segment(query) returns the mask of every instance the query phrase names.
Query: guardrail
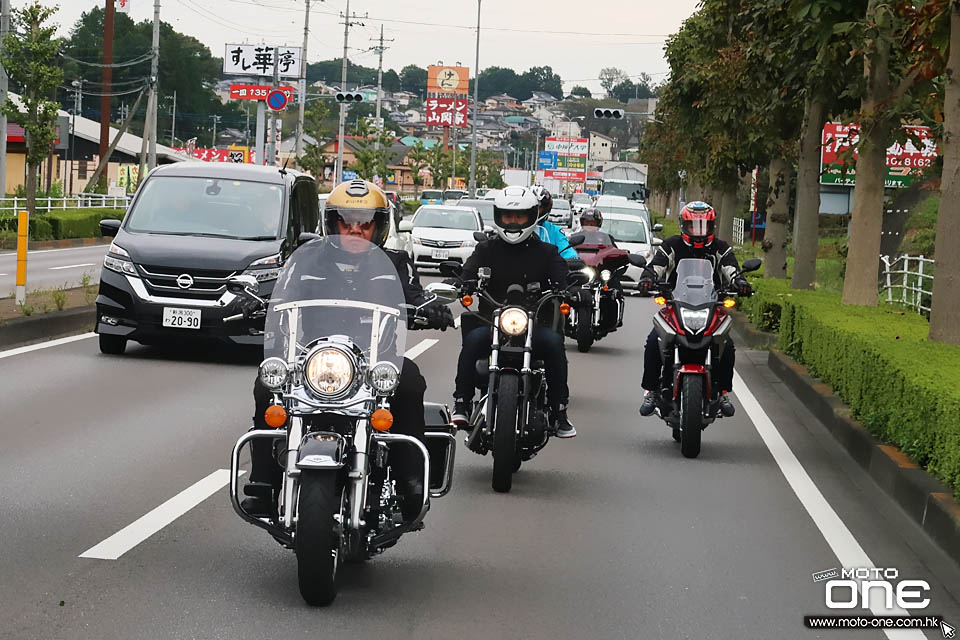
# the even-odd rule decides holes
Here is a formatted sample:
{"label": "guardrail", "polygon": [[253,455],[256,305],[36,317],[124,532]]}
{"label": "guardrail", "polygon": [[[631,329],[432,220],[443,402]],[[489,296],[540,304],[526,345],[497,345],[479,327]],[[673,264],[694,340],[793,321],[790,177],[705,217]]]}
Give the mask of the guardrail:
{"label": "guardrail", "polygon": [[[110,196],[102,194],[80,194],[73,196],[63,196],[59,198],[36,198],[37,211],[48,212],[54,210],[58,210],[78,208],[126,208],[132,198],[132,194],[124,196]],[[26,208],[26,197],[7,197],[0,199],[0,213],[9,212],[15,213]]]}
{"label": "guardrail", "polygon": [[744,244],[745,230],[745,222],[743,218],[735,217],[733,227],[733,243],[738,246],[742,246]]}
{"label": "guardrail", "polygon": [[[882,264],[880,294],[886,293],[886,299],[888,303],[901,303],[927,316],[930,312],[930,302],[932,298],[932,285],[935,260],[921,256],[902,255],[893,259],[885,255],[880,258]],[[894,293],[895,288],[899,290],[899,295]]]}

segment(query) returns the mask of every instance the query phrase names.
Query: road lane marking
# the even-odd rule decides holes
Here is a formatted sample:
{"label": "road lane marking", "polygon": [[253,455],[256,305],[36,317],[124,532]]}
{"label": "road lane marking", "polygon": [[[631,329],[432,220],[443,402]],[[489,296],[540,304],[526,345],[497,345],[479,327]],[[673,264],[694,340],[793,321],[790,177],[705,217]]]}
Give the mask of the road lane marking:
{"label": "road lane marking", "polygon": [[[876,566],[815,484],[739,374],[734,372],[736,395],[791,488],[817,527],[843,567],[871,568]],[[910,615],[907,611],[898,607],[889,610],[884,607],[883,594],[871,588],[870,609],[875,615]],[[883,629],[885,635],[892,639],[923,639],[927,637],[918,629],[907,629],[893,630]]]}
{"label": "road lane marking", "polygon": [[439,342],[437,339],[424,339],[419,343],[406,351],[405,355],[408,359],[413,360],[420,355]]}
{"label": "road lane marking", "polygon": [[5,351],[0,351],[0,359],[6,358],[34,351],[62,345],[81,340],[87,339],[93,337],[98,334],[92,332],[84,334],[62,338],[32,345],[17,348]]}
{"label": "road lane marking", "polygon": [[185,514],[228,484],[231,472],[227,469],[219,469],[173,497],[121,530],[78,556],[92,559],[115,560]]}
{"label": "road lane marking", "polygon": [[96,263],[81,263],[83,264],[78,264],[62,266],[48,268],[48,270],[60,270],[76,268],[84,267],[89,266],[96,266]]}
{"label": "road lane marking", "polygon": [[[35,254],[55,252],[86,250],[91,250],[99,248],[108,249],[110,243],[102,243],[104,244],[89,245],[57,249],[33,250],[28,249],[28,256]],[[16,256],[16,250],[12,251],[8,251],[0,252],[0,257],[7,256]]]}
{"label": "road lane marking", "polygon": [[10,274],[4,273],[0,273],[0,277],[4,276],[8,276]]}
{"label": "road lane marking", "polygon": [[[461,324],[461,315],[459,315],[455,317],[454,322],[454,327],[458,329],[460,328]],[[0,274],[0,275],[4,275],[2,274]]]}

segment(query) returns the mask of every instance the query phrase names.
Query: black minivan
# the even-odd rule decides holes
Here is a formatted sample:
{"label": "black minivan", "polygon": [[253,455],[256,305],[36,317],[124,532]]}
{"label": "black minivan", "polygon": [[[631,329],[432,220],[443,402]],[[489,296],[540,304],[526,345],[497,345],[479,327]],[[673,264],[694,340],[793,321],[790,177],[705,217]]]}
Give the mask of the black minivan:
{"label": "black minivan", "polygon": [[130,339],[147,345],[159,339],[214,338],[242,344],[262,343],[262,321],[222,322],[225,317],[240,313],[237,297],[226,289],[229,278],[242,274],[257,277],[261,296],[268,297],[286,259],[300,243],[315,237],[320,215],[314,178],[291,170],[242,164],[186,162],[158,167],[146,177],[123,220],[102,220],[100,225],[103,236],[115,236],[104,259],[98,298],[96,328],[102,353],[121,354]]}

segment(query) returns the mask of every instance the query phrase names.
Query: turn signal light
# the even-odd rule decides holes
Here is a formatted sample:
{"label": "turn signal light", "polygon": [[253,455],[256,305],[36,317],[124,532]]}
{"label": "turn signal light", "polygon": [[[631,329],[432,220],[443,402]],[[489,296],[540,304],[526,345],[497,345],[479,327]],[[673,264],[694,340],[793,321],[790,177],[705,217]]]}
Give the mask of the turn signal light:
{"label": "turn signal light", "polygon": [[390,429],[394,421],[392,414],[387,409],[378,409],[371,415],[371,425],[375,430],[383,432]]}
{"label": "turn signal light", "polygon": [[723,304],[724,308],[728,308],[726,309],[732,308],[737,305],[736,300],[735,300],[731,298],[726,298],[728,299],[724,299]]}
{"label": "turn signal light", "polygon": [[565,316],[569,315],[569,314],[571,310],[571,306],[567,303],[566,304],[565,302],[560,305],[559,310],[561,314]]}
{"label": "turn signal light", "polygon": [[662,296],[655,296],[654,301],[657,305],[661,306],[665,306],[666,304],[666,298]]}
{"label": "turn signal light", "polygon": [[604,292],[608,292],[609,291],[609,287],[608,285],[604,285],[603,284],[602,289]]}
{"label": "turn signal light", "polygon": [[472,306],[473,302],[473,297],[470,295],[465,295],[461,297],[461,302],[464,307],[468,307]]}
{"label": "turn signal light", "polygon": [[279,405],[272,405],[265,410],[265,421],[268,426],[275,428],[283,427],[286,423],[287,419],[287,414],[283,406]]}

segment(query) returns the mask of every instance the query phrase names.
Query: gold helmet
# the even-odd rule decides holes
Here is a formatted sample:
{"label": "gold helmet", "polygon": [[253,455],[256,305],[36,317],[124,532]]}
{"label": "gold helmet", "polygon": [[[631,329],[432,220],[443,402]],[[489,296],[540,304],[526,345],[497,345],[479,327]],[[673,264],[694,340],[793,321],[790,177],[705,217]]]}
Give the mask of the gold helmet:
{"label": "gold helmet", "polygon": [[365,226],[373,224],[373,232],[369,242],[382,247],[386,241],[389,229],[390,203],[383,191],[373,183],[358,179],[341,183],[329,195],[325,203],[323,219],[323,231],[325,236],[340,234],[339,225],[340,221],[349,226],[358,225]]}

